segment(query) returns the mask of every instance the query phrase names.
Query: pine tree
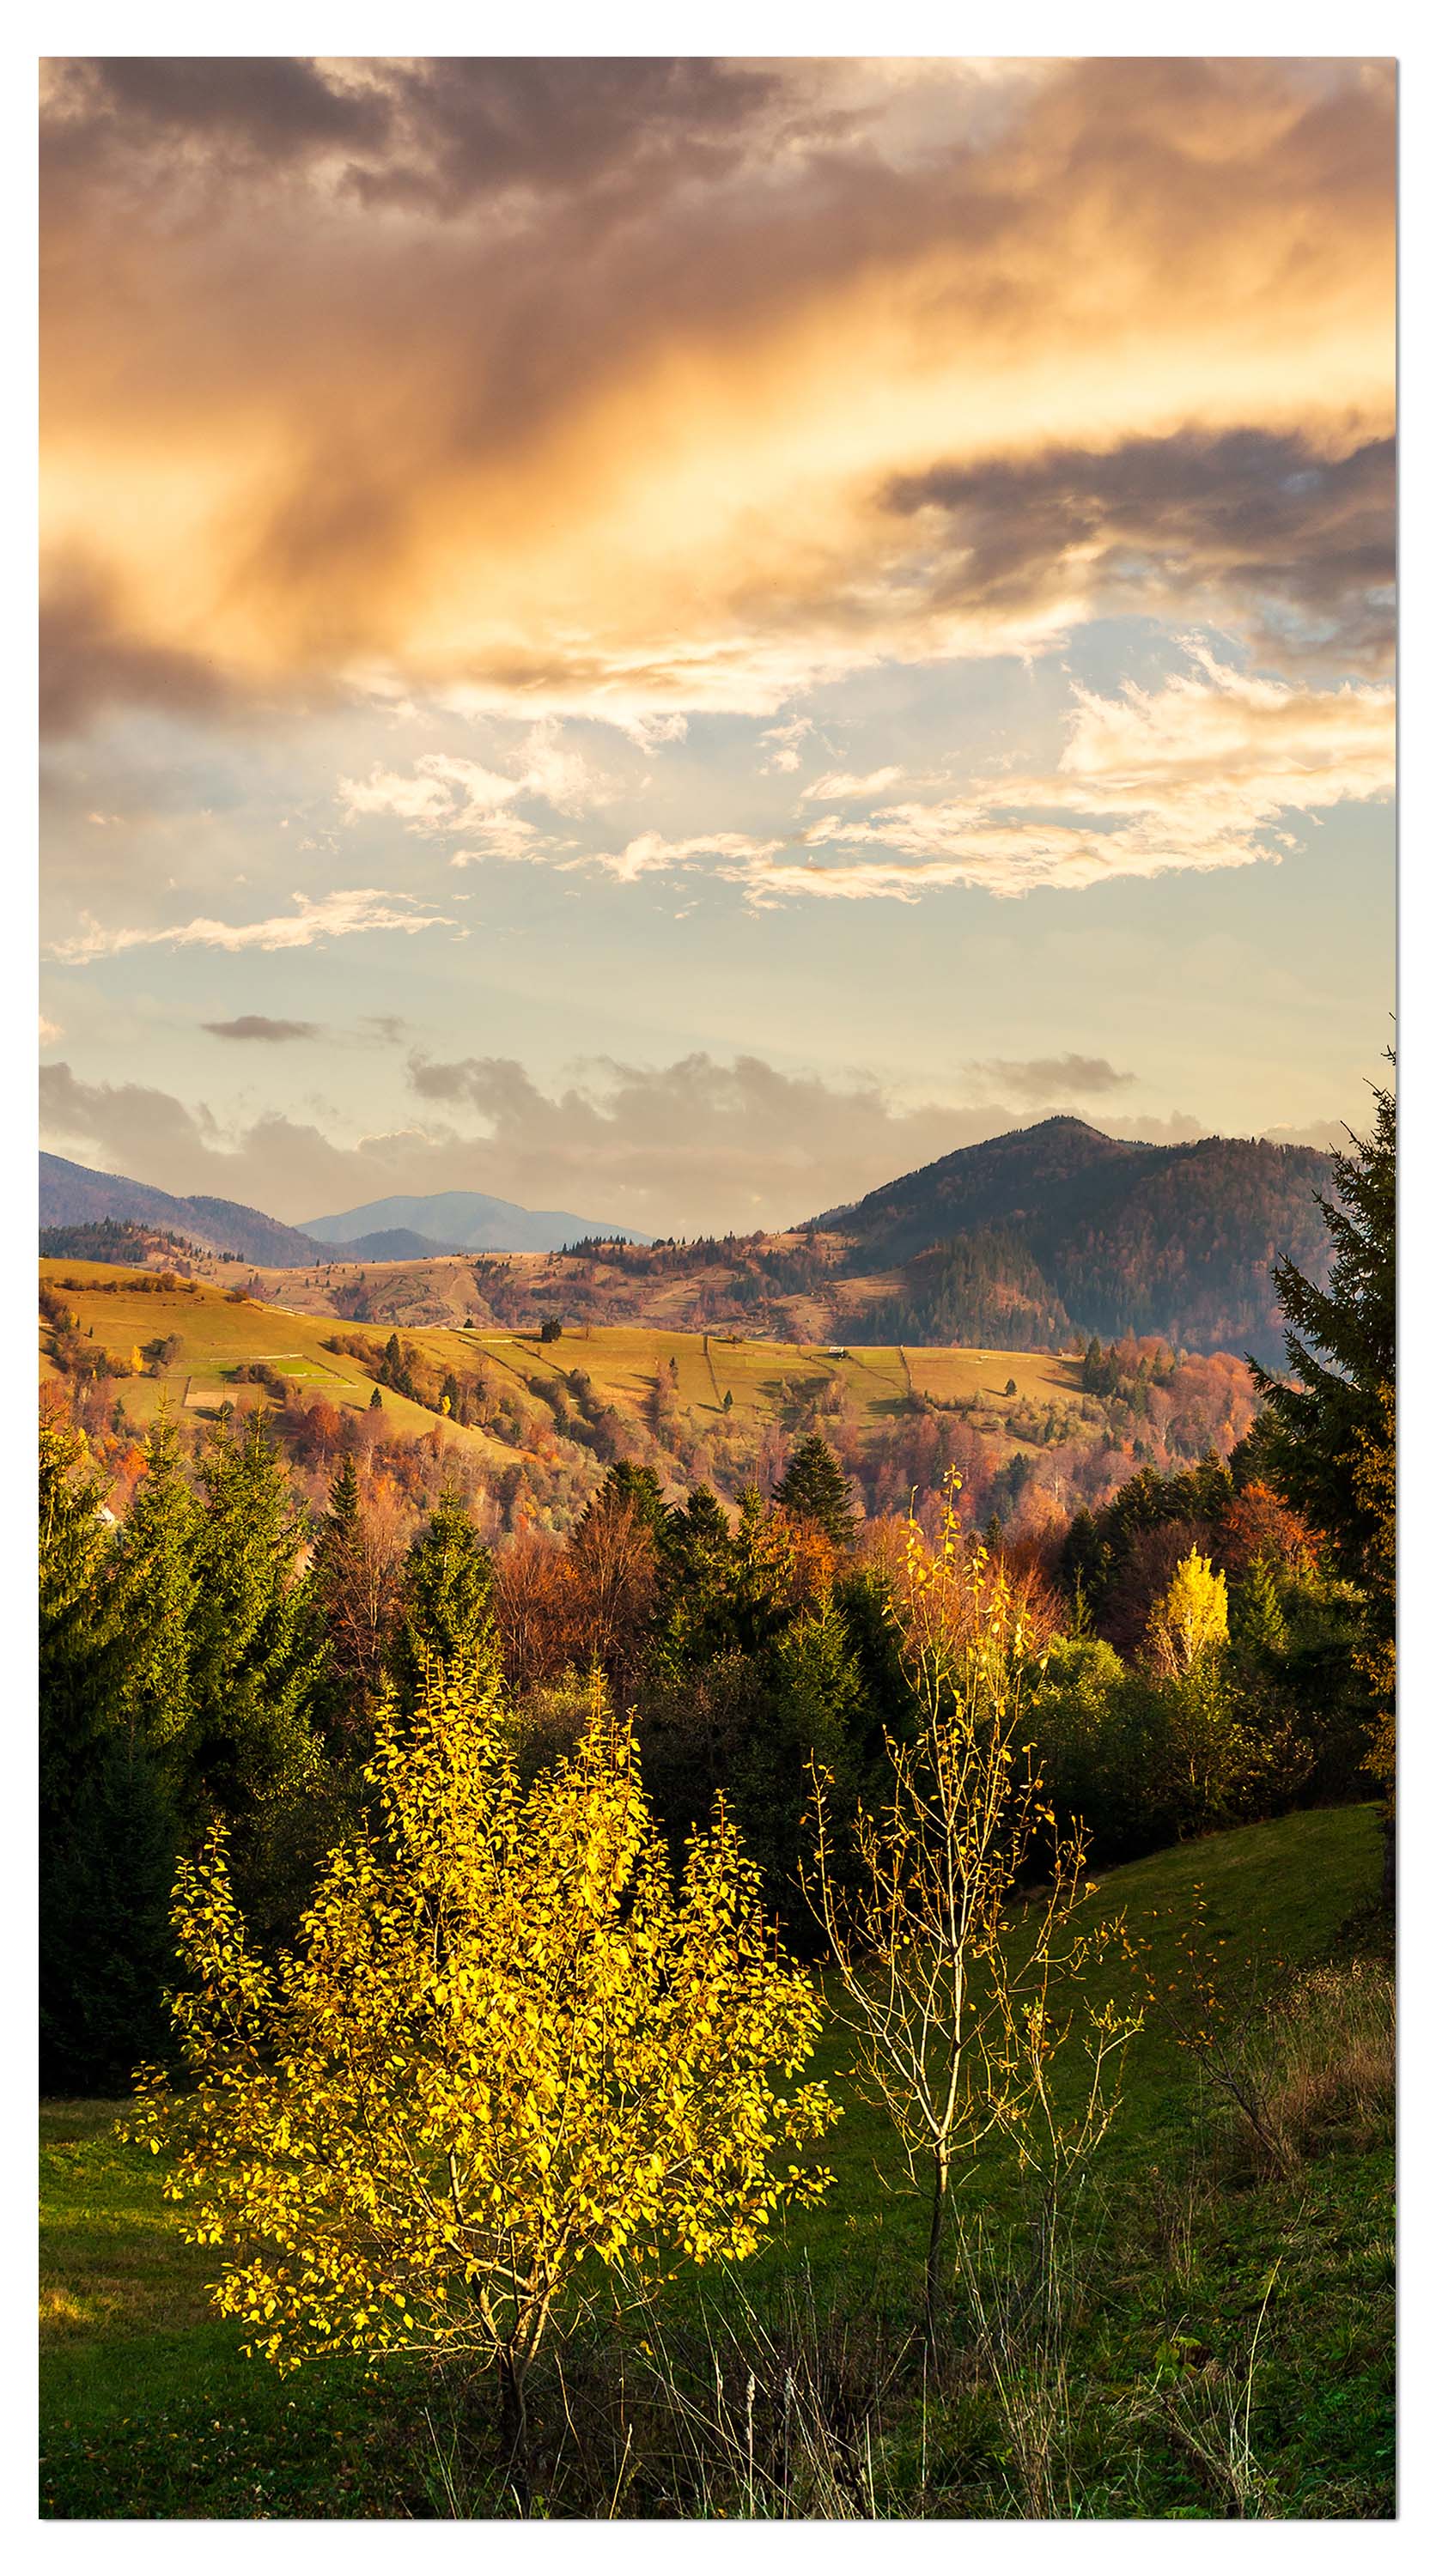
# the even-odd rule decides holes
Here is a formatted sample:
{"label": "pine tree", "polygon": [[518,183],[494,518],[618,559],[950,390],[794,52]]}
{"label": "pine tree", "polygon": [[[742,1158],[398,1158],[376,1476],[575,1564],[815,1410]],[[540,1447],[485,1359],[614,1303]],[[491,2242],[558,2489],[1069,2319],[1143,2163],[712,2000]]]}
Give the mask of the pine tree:
{"label": "pine tree", "polygon": [[668,1539],[671,1516],[663,1497],[662,1480],[655,1469],[623,1459],[610,1467],[603,1483],[586,1508],[584,1517],[626,1503],[647,1528],[661,1552]]}
{"label": "pine tree", "polygon": [[830,1599],[791,1623],[771,1644],[763,1664],[762,1724],[752,1730],[734,1768],[733,1803],[747,1849],[764,1873],[766,1899],[790,1921],[803,1915],[798,1863],[804,1847],[803,1820],[812,1786],[811,1763],[829,1776],[834,1812],[845,1828],[851,1817],[859,1783],[859,1751],[866,1716],[862,1678],[843,1617]]}
{"label": "pine tree", "polygon": [[812,1434],[796,1445],[782,1481],[776,1486],[773,1499],[794,1517],[818,1527],[839,1548],[849,1543],[854,1533],[849,1485],[831,1448],[820,1434]]}
{"label": "pine tree", "polygon": [[402,1707],[411,1710],[421,1704],[429,1669],[440,1666],[457,1686],[474,1687],[478,1676],[488,1677],[497,1665],[497,1639],[491,1609],[492,1563],[460,1495],[446,1486],[426,1526],[409,1551],[402,1580],[399,1619],[388,1657],[390,1675]]}
{"label": "pine tree", "polygon": [[372,1391],[368,1410],[373,1411],[382,1411],[383,1399],[380,1386],[376,1383]]}

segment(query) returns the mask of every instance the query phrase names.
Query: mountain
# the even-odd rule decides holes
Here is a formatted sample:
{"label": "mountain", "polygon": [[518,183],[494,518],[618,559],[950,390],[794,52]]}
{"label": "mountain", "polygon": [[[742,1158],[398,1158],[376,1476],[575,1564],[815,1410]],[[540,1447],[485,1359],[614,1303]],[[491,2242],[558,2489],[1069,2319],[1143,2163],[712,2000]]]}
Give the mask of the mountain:
{"label": "mountain", "polygon": [[[586,1240],[649,1242],[651,1238],[636,1231],[561,1211],[532,1211],[514,1203],[475,1192],[453,1191],[421,1196],[398,1195],[372,1202],[342,1213],[306,1221],[301,1230],[328,1245],[359,1246],[379,1235],[401,1231],[422,1239],[430,1252],[550,1252]],[[417,1258],[418,1254],[393,1252],[387,1258]],[[364,1256],[380,1260],[386,1256],[372,1249]]]}
{"label": "mountain", "polygon": [[231,1252],[256,1265],[284,1268],[311,1267],[323,1254],[311,1236],[240,1203],[212,1197],[178,1197],[120,1176],[101,1173],[45,1152],[40,1153],[39,1218],[42,1230],[92,1225],[108,1220],[186,1238],[211,1250]]}
{"label": "mountain", "polygon": [[430,1260],[451,1254],[455,1247],[424,1236],[404,1227],[394,1227],[355,1237],[345,1242],[342,1248],[346,1260],[372,1262],[376,1264]]}
{"label": "mountain", "polygon": [[1272,1264],[1284,1252],[1309,1276],[1324,1277],[1330,1250],[1326,1224],[1314,1197],[1329,1181],[1329,1157],[1312,1149],[1217,1137],[1166,1147],[1110,1139],[1078,1119],[1058,1117],[958,1151],[813,1222],[812,1231],[842,1238],[841,1268],[850,1275],[900,1269],[903,1284],[867,1310],[862,1337],[1007,1342],[1015,1348],[1072,1335],[1154,1335],[1187,1348],[1250,1350],[1267,1363],[1282,1360],[1281,1320],[1271,1281]]}

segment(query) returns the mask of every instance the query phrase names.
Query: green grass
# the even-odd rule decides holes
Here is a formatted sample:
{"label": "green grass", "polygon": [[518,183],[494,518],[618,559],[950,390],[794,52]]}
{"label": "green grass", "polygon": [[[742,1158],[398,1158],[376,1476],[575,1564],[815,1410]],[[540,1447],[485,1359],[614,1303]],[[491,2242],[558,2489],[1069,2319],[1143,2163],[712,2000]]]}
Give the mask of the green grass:
{"label": "green grass", "polygon": [[[1261,2510],[1290,2515],[1371,2517],[1391,2511],[1393,2281],[1390,2153],[1358,2147],[1322,2155],[1293,2182],[1222,2185],[1211,2160],[1211,2115],[1173,2031],[1154,2020],[1131,2049],[1123,2107],[1096,2169],[1074,2241],[1081,2300],[1081,2392],[1064,2473],[1083,2513],[1206,2516],[1230,2509],[1191,2429],[1224,2425],[1257,2335],[1252,2420]],[[114,2104],[54,2103],[42,2106],[42,2510],[51,2517],[357,2517],[427,2512],[421,2380],[411,2369],[376,2389],[356,2366],[312,2368],[285,2382],[239,2353],[239,2330],[214,2318],[204,2295],[214,2256],[185,2246],[153,2162],[114,2140]],[[1339,1953],[1376,1894],[1380,1852],[1372,1808],[1306,1813],[1212,1837],[1108,1873],[1091,1902],[1149,1940],[1148,1974],[1181,1990],[1181,1940],[1204,1897],[1208,1943],[1239,1990],[1250,1960],[1267,1976]],[[778,2240],[732,2284],[689,2276],[668,2306],[672,2332],[693,2338],[706,2305],[776,2318],[796,2283],[824,2316],[912,2315],[924,2220],[880,2116],[855,2098],[840,2033],[828,2030],[819,2059],[846,2108],[824,2151],[837,2179],[824,2206],[789,2218]],[[888,2428],[879,2465],[895,2512],[1011,2513],[1012,2435],[989,2393],[966,2385],[926,2410],[918,2467],[916,2395]],[[985,2157],[960,2186],[959,2216],[997,2243],[1025,2224],[1022,2183],[999,2157]]]}

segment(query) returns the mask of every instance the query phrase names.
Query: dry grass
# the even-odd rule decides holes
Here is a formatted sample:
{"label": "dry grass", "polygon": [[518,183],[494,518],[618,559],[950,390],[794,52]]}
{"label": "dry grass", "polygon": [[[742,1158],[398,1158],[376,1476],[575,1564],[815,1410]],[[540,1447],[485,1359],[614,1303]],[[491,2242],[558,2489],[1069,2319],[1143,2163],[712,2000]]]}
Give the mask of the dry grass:
{"label": "dry grass", "polygon": [[1270,2006],[1248,2036],[1242,2052],[1247,2100],[1230,2100],[1219,2125],[1215,2154],[1216,2167],[1228,2180],[1263,2179],[1275,2174],[1293,2174],[1302,2164],[1334,2150],[1361,2153],[1392,2145],[1395,2131],[1395,1980],[1383,1963],[1361,1960],[1312,1969]]}

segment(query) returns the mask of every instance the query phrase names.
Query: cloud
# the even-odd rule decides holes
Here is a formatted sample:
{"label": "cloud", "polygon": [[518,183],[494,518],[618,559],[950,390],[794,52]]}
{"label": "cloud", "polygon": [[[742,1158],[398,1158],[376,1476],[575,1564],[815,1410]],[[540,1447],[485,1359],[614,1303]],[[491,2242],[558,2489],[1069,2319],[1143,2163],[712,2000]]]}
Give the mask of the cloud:
{"label": "cloud", "polygon": [[800,769],[802,758],[802,744],[813,729],[812,718],[796,715],[763,731],[759,738],[762,744],[773,746],[768,759],[761,764],[765,772],[791,773]]}
{"label": "cloud", "polygon": [[517,775],[496,771],[465,757],[439,752],[422,754],[408,773],[375,766],[367,780],[339,779],[338,799],[347,821],[384,815],[401,821],[408,831],[427,837],[478,836],[482,846],[458,853],[453,863],[461,865],[485,856],[528,857],[541,855],[536,826],[506,810],[515,799],[533,798],[568,816],[609,801],[614,784],[562,738],[561,728],[543,722],[532,729],[518,752],[521,765]]}
{"label": "cloud", "polygon": [[233,715],[239,706],[232,683],[217,664],[184,645],[143,638],[128,624],[113,583],[97,567],[64,552],[47,562],[40,620],[38,677],[40,733],[46,740],[82,733],[98,713],[111,706],[160,706],[172,713],[195,716]]}
{"label": "cloud", "polygon": [[361,203],[455,216],[474,204],[516,193],[590,196],[614,185],[627,203],[641,173],[651,187],[655,165],[719,172],[744,150],[754,126],[802,123],[782,70],[738,67],[707,59],[493,59],[316,61],[299,58],[125,58],[50,64],[48,96],[50,149],[65,178],[119,176],[142,183],[159,151],[199,164],[195,176],[221,174],[231,183],[306,167]]}
{"label": "cloud", "polygon": [[1333,659],[1347,671],[1390,664],[1395,640],[1395,444],[1391,438],[1356,440],[1255,426],[1213,431],[1187,426],[1165,436],[1130,438],[1104,448],[1051,447],[1030,456],[992,456],[899,479],[886,496],[893,511],[919,520],[929,545],[942,551],[933,593],[945,606],[1021,615],[1056,597],[1082,616],[1152,610],[1170,616],[1220,618],[1245,630],[1262,661],[1306,664]]}
{"label": "cloud", "polygon": [[390,816],[403,822],[409,830],[424,833],[461,832],[486,819],[521,791],[521,782],[462,758],[433,752],[422,756],[408,775],[376,766],[366,781],[341,778],[338,783],[338,799],[347,817]]}
{"label": "cloud", "polygon": [[628,883],[650,872],[687,866],[700,857],[715,857],[738,865],[740,872],[765,865],[782,844],[778,841],[763,842],[743,833],[715,832],[677,841],[669,840],[656,831],[648,831],[629,841],[621,851],[585,853],[561,863],[565,870],[594,866]]}
{"label": "cloud", "polygon": [[997,1058],[969,1061],[964,1070],[974,1078],[1015,1100],[1049,1103],[1070,1097],[1107,1094],[1135,1083],[1135,1074],[1115,1069],[1107,1059],[1067,1053],[1061,1057],[1019,1060]]}
{"label": "cloud", "polygon": [[180,926],[151,929],[107,928],[86,915],[84,929],[74,937],[52,943],[46,954],[61,963],[82,964],[144,946],[211,947],[234,952],[250,949],[269,951],[310,947],[320,940],[377,931],[417,932],[434,927],[458,928],[451,917],[404,909],[417,899],[376,889],[346,889],[313,899],[296,890],[293,898],[298,913],[240,925],[200,917]]}
{"label": "cloud", "polygon": [[898,780],[901,771],[890,765],[861,776],[832,771],[805,786],[800,793],[800,801],[872,800]]}
{"label": "cloud", "polygon": [[384,1195],[468,1188],[660,1232],[741,1231],[799,1221],[953,1150],[1025,1122],[1032,1108],[1018,1096],[973,1105],[901,1101],[868,1074],[834,1078],[782,1070],[751,1054],[726,1064],[700,1052],[662,1066],[593,1059],[548,1091],[517,1060],[479,1056],[436,1061],[416,1052],[409,1060],[409,1080],[419,1115],[391,1131],[339,1146],[314,1126],[276,1113],[226,1123],[215,1111],[139,1084],[84,1083],[63,1063],[40,1071],[45,1141],[171,1191],[231,1197],[293,1221]]}
{"label": "cloud", "polygon": [[913,900],[926,888],[964,884],[1010,898],[1043,886],[1075,890],[1126,876],[1149,877],[1174,869],[1217,870],[1278,858],[1292,839],[1283,816],[1317,817],[1344,802],[1388,797],[1394,784],[1394,693],[1388,685],[1352,683],[1336,689],[1299,687],[1220,665],[1202,643],[1192,642],[1187,667],[1150,691],[1131,681],[1110,699],[1077,685],[1067,743],[1054,773],[975,781],[968,795],[926,804],[912,801],[882,808],[864,823],[828,817],[803,833],[806,847],[884,852],[827,863],[755,858],[723,872],[744,878],[760,905],[786,895]]}
{"label": "cloud", "polygon": [[39,1039],[42,1046],[58,1042],[64,1035],[63,1027],[42,1013],[39,1019]]}
{"label": "cloud", "polygon": [[246,1014],[231,1020],[201,1023],[206,1032],[227,1040],[279,1043],[316,1038],[322,1033],[316,1023]]}
{"label": "cloud", "polygon": [[774,718],[820,680],[884,663],[1039,650],[1115,605],[1246,622],[1291,655],[1381,652],[1393,361],[1393,66],[1176,57],[1004,65],[569,61],[60,63],[46,77],[45,533],[56,580],[51,702],[76,724],[118,695],[224,715],[262,697],[391,691],[527,716],[585,711],[634,731],[702,710]]}

